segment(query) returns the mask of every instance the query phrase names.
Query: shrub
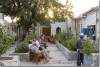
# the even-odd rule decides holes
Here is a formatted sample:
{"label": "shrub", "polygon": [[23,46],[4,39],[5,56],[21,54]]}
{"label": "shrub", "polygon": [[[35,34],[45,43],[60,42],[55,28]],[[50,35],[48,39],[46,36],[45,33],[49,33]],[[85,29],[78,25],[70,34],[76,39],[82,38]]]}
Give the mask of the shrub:
{"label": "shrub", "polygon": [[34,39],[36,36],[36,34],[34,33],[27,35],[24,40],[23,42],[24,42],[28,43],[29,41]]}
{"label": "shrub", "polygon": [[22,42],[17,46],[17,48],[15,50],[16,53],[25,53],[29,51],[28,47],[28,43]]}
{"label": "shrub", "polygon": [[82,46],[85,54],[89,55],[90,54],[96,51],[95,45],[92,43],[91,39],[87,38],[83,43],[83,46]]}
{"label": "shrub", "polygon": [[66,34],[61,32],[60,32],[56,34],[56,39],[61,43],[63,43],[64,42],[66,38]]}
{"label": "shrub", "polygon": [[64,46],[70,50],[74,50],[76,41],[74,35],[73,36],[72,32],[65,33],[59,32],[58,34],[57,32],[56,38],[59,42],[63,44]]}
{"label": "shrub", "polygon": [[28,42],[33,39],[34,39],[36,35],[34,34],[36,33],[32,33],[32,34],[26,36],[24,40],[25,41],[23,41],[16,47],[15,52],[18,53],[25,53],[29,51],[28,46],[29,43]]}
{"label": "shrub", "polygon": [[64,42],[64,46],[68,48],[70,50],[74,51],[75,46],[75,42],[76,42],[74,37],[70,39],[66,39]]}
{"label": "shrub", "polygon": [[1,55],[6,52],[6,51],[10,46],[11,48],[11,46],[15,39],[15,36],[13,35],[9,35],[9,36],[5,33],[3,29],[5,27],[0,26],[0,38],[1,36],[0,41],[0,55]]}

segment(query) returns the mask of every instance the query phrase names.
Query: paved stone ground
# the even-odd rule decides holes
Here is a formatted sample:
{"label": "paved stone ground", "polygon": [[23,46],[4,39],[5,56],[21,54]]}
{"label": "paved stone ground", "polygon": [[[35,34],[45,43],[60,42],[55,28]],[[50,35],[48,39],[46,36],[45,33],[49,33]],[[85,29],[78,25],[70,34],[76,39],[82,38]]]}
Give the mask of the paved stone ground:
{"label": "paved stone ground", "polygon": [[31,62],[20,62],[20,65],[23,66],[75,66],[75,64],[76,66],[75,61],[68,61],[68,59],[64,57],[64,56],[60,50],[59,52],[59,49],[55,46],[57,45],[49,45],[48,50],[50,51],[49,55],[51,55],[49,56],[53,58],[51,59],[50,60],[49,62],[45,64],[41,64],[37,65]]}
{"label": "paved stone ground", "polygon": [[[69,61],[67,57],[66,59],[65,57],[61,51],[55,46],[57,45],[53,45],[48,43],[49,46],[48,49],[50,51],[49,55],[51,55],[49,56],[53,58],[51,59],[50,60],[48,63],[42,64],[38,64],[38,65],[31,62],[20,62],[18,58],[16,56],[14,60],[6,60],[3,62],[4,61],[0,61],[1,62],[2,62],[7,66],[16,66],[14,65],[19,66],[72,66],[70,67],[74,66],[75,67],[76,65],[76,61]],[[19,44],[18,43],[17,41],[12,47],[7,50],[8,51],[1,56],[4,57],[8,57],[9,55],[10,54],[14,52],[15,51],[15,47]]]}
{"label": "paved stone ground", "polygon": [[13,59],[11,60],[0,60],[0,62],[4,64],[4,66],[19,66],[20,62],[19,60],[19,56],[10,56],[8,55],[12,53],[16,50],[15,49],[19,42],[17,40],[12,46],[11,48],[7,49],[7,50],[3,55],[2,53],[1,57],[13,57]]}
{"label": "paved stone ground", "polygon": [[[14,59],[10,60],[0,60],[0,64],[1,62],[3,66],[19,66],[20,65],[19,56],[13,56],[12,58]],[[9,57],[10,57],[10,56],[9,55]]]}
{"label": "paved stone ground", "polygon": [[[53,45],[49,44],[48,50],[50,51],[49,55],[51,55],[49,56],[53,58],[51,59],[50,60],[48,63],[42,64],[38,64],[38,65],[31,62],[20,62],[20,64],[18,60],[18,63],[17,63],[10,61],[6,61],[6,59],[4,63],[6,64],[6,66],[8,66],[12,65],[12,67],[14,63],[15,64],[19,66],[76,66],[75,61],[68,61],[68,58],[64,58],[66,57],[62,54],[61,50],[60,52],[59,49],[55,46],[57,45]],[[6,55],[6,57],[10,55],[9,54],[13,53],[15,50],[15,48],[18,43],[16,41],[15,45],[13,45],[10,49],[6,50],[8,51],[1,56],[5,57]],[[7,63],[5,63],[5,62],[6,62]]]}

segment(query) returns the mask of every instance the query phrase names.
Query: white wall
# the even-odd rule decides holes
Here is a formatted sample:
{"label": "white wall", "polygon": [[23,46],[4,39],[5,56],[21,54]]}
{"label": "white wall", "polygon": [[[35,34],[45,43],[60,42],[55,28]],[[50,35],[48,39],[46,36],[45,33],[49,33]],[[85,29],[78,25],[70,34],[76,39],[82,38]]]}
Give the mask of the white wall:
{"label": "white wall", "polygon": [[[99,21],[98,20],[99,24],[98,25],[99,27],[98,28],[99,28],[99,32],[98,33],[99,34],[99,38],[98,37],[99,45],[100,45],[100,1],[99,1],[99,12],[98,13],[99,13],[98,19]],[[99,49],[100,49],[100,46],[99,46]],[[100,50],[99,50],[100,51]]]}
{"label": "white wall", "polygon": [[100,32],[100,28],[99,23],[100,25],[99,18],[99,10],[98,8],[97,14],[97,18],[96,29],[96,33],[97,39],[98,39]]}
{"label": "white wall", "polygon": [[61,32],[66,32],[67,30],[67,26],[66,22],[54,22],[56,23],[51,23],[51,35],[55,35],[56,33],[56,28],[60,27],[61,28]]}
{"label": "white wall", "polygon": [[82,19],[82,28],[87,28],[88,25],[96,25],[96,11],[94,12],[92,12],[88,14],[87,15],[86,17]]}
{"label": "white wall", "polygon": [[[82,28],[86,28],[90,25],[96,25],[96,36],[97,34],[97,33],[99,29],[98,30],[99,25],[98,27],[98,22],[96,20],[98,16],[99,15],[95,13],[99,13],[95,10],[93,11],[92,11],[88,13],[87,13],[86,17],[82,18],[80,22],[80,33]],[[96,17],[96,15],[97,15],[97,16]]]}

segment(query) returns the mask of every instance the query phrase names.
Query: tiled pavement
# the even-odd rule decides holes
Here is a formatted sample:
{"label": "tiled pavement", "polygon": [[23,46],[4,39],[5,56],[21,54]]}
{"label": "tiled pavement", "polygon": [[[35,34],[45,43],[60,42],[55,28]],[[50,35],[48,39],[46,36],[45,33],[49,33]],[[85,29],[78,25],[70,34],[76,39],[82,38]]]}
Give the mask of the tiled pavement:
{"label": "tiled pavement", "polygon": [[[65,58],[65,57],[62,53],[56,46],[57,45],[49,45],[48,50],[50,51],[49,55],[51,55],[49,56],[53,58],[51,59],[50,60],[48,63],[42,64],[38,64],[38,65],[31,62],[21,62],[23,61],[20,62],[18,58],[20,57],[18,56],[13,56],[16,57],[12,60],[3,60],[5,61],[0,60],[0,62],[1,62],[6,66],[25,66],[29,67],[38,66],[36,67],[43,66],[61,66],[74,67],[78,67],[76,65],[76,61],[68,61],[68,58]],[[8,56],[8,54],[13,52],[14,51],[13,48],[14,50],[14,46],[11,50],[11,48],[3,55],[1,56]],[[84,65],[86,66],[81,66],[84,67],[93,67],[93,66],[88,66]],[[99,66],[95,66],[94,67],[98,67]],[[8,53],[7,54],[7,52],[8,52]]]}
{"label": "tiled pavement", "polygon": [[68,61],[68,59],[64,57],[64,56],[61,51],[59,51],[57,47],[55,46],[57,45],[50,45],[48,48],[49,52],[50,51],[49,55],[51,55],[49,56],[53,58],[51,59],[50,60],[49,62],[45,64],[41,64],[37,65],[31,62],[20,62],[20,65],[23,66],[75,66],[75,62],[73,61]]}
{"label": "tiled pavement", "polygon": [[[22,61],[21,62],[18,60],[18,58],[16,58],[17,56],[15,56],[15,59],[12,60],[5,60],[4,63],[6,66],[15,66],[16,65],[16,66],[68,66],[69,67],[71,66],[71,67],[76,67],[76,61],[69,61],[68,58],[65,58],[65,56],[63,54],[56,46],[56,45],[51,45],[50,43],[48,49],[51,52],[49,53],[50,57],[52,57],[52,59],[50,59],[50,61],[48,63],[45,63],[45,64],[39,64],[38,65],[31,62],[23,62]],[[13,53],[15,49],[16,45],[13,46],[13,47],[10,48],[5,54],[2,55],[4,58],[5,56],[7,57],[7,56],[9,56],[9,54]],[[3,62],[2,60],[0,62]],[[86,66],[83,66],[83,67],[86,67]],[[87,67],[89,67],[88,65]],[[17,43],[16,43],[17,44]],[[15,59],[16,59],[16,60]],[[14,61],[14,62],[13,62]],[[91,67],[91,66],[90,67]]]}
{"label": "tiled pavement", "polygon": [[[38,64],[38,65],[31,62],[22,62],[18,61],[16,64],[16,67],[18,65],[19,66],[76,66],[74,61],[68,61],[68,58],[65,58],[65,57],[62,53],[56,46],[57,45],[53,45],[49,44],[48,50],[50,51],[49,56],[53,58],[51,59],[50,60],[48,63],[42,64]],[[13,53],[15,49],[16,46],[14,46],[10,48],[6,53],[2,55],[3,57],[6,56],[6,57],[10,55],[9,54]],[[15,65],[15,62],[9,61],[5,61],[7,62],[3,62],[8,66],[12,65],[12,67],[14,63]],[[11,63],[10,64],[10,62],[11,62]],[[19,63],[19,62],[20,62],[21,63]],[[18,63],[18,64],[17,64],[17,63]]]}

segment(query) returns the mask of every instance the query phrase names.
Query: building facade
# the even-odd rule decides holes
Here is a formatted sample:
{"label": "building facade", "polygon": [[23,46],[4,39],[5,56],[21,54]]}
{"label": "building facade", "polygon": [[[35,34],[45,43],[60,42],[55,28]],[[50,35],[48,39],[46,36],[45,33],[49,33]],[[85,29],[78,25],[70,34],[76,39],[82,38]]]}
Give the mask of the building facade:
{"label": "building facade", "polygon": [[76,23],[80,26],[77,27],[79,27],[78,31],[79,29],[79,33],[84,33],[84,35],[90,36],[94,35],[98,37],[99,35],[99,23],[98,25],[99,21],[98,18],[99,20],[99,11],[98,7],[94,7],[96,8],[93,8],[88,11],[84,13],[79,17],[75,19]]}
{"label": "building facade", "polygon": [[[99,17],[99,7],[95,7],[91,9],[82,14],[77,18],[76,17],[74,22],[76,23],[76,26],[75,26],[77,30],[75,31],[80,34],[81,33],[82,33],[87,36],[91,37],[93,40],[93,36],[95,36],[94,40],[95,39],[96,40],[96,44],[99,44],[100,28]],[[75,25],[75,24],[74,23],[74,25]],[[98,45],[97,46],[98,48]]]}
{"label": "building facade", "polygon": [[44,34],[48,36],[53,36],[51,35],[55,36],[57,34],[57,30],[58,31],[65,33],[69,30],[69,31],[73,31],[72,24],[72,20],[71,20],[67,22],[54,22],[50,23],[50,25],[49,26],[43,25],[38,24],[35,29],[36,29],[36,33],[39,37],[41,34]]}
{"label": "building facade", "polygon": [[67,23],[65,22],[54,22],[56,23],[51,23],[51,35],[54,35],[52,36],[56,35],[57,31],[66,32],[67,32]]}

